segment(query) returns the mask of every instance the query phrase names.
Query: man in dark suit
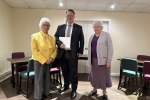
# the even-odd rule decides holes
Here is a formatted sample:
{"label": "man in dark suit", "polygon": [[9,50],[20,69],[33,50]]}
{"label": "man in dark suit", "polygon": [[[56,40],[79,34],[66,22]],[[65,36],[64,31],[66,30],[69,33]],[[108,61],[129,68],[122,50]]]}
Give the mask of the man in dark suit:
{"label": "man in dark suit", "polygon": [[[75,13],[72,9],[70,9],[66,11],[66,19],[67,23],[62,25],[58,26],[57,30],[55,34],[56,39],[56,43],[58,47],[57,52],[57,58],[59,59],[63,75],[64,79],[64,86],[59,89],[58,92],[60,93],[66,91],[68,88],[69,90],[70,81],[72,85],[72,90],[71,97],[69,98],[74,99],[76,96],[76,92],[78,84],[78,58],[82,56],[83,52],[84,44],[84,37],[82,29],[82,26],[78,25],[74,23]],[[70,48],[65,48],[65,44],[61,41],[60,41],[59,37],[69,37],[71,38],[70,43]]]}

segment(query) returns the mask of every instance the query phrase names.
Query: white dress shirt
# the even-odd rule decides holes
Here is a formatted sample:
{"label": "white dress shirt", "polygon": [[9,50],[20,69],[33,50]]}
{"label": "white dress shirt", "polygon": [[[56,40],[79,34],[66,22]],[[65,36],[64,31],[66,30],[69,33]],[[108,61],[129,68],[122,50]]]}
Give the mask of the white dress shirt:
{"label": "white dress shirt", "polygon": [[[72,34],[73,26],[74,23],[72,23],[70,27],[70,38],[71,38]],[[67,37],[67,33],[69,24],[68,22],[66,28],[65,33],[65,37]],[[71,50],[71,46],[70,48],[65,48],[65,50]],[[70,43],[71,43],[71,39],[70,39]]]}

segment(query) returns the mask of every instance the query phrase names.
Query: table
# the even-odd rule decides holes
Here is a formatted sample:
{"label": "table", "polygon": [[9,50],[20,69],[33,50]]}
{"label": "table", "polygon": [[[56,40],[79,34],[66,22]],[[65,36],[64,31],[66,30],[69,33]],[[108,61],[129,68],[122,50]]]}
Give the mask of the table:
{"label": "table", "polygon": [[[19,63],[23,63],[21,62],[25,63],[29,62],[27,61],[32,57],[25,57],[23,58],[16,58],[18,59],[7,58],[8,61],[10,61],[12,66],[11,65],[12,69],[11,67],[12,71],[12,77],[14,77],[14,73],[13,75],[14,71],[14,66],[12,65],[16,64],[16,92],[18,95],[19,91],[19,85],[18,72]],[[13,84],[13,88],[14,86],[14,80],[12,80]]]}
{"label": "table", "polygon": [[[131,59],[136,59],[138,63],[138,65],[144,66],[143,65],[145,60],[139,60],[135,58],[133,58]],[[121,58],[116,59],[121,61],[123,59]],[[128,57],[123,57],[126,58],[130,58]]]}
{"label": "table", "polygon": [[[19,91],[19,77],[18,79],[19,75],[18,77],[18,71],[19,63],[23,63],[21,62],[25,63],[29,62],[27,61],[32,57],[25,57],[23,58],[16,58],[18,59],[7,58],[8,61],[10,61],[12,66],[11,65],[12,73],[12,77],[14,77],[14,73],[13,75],[14,71],[14,64],[16,64],[16,92],[18,95]],[[77,59],[81,60],[88,60],[88,59],[87,55],[83,55],[79,58]],[[13,88],[14,86],[14,80],[12,80],[13,84]]]}
{"label": "table", "polygon": [[88,56],[87,55],[83,55],[79,58],[77,59],[79,60],[88,60]]}

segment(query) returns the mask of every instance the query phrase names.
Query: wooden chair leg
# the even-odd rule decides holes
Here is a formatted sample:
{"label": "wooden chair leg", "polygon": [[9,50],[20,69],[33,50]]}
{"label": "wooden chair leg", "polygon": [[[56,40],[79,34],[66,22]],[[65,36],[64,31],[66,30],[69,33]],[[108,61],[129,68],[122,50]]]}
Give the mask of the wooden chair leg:
{"label": "wooden chair leg", "polygon": [[13,88],[15,88],[15,84],[14,71],[14,64],[11,64],[12,74],[11,81]]}
{"label": "wooden chair leg", "polygon": [[53,74],[53,80],[54,82],[53,83],[55,84],[55,74]]}
{"label": "wooden chair leg", "polygon": [[26,83],[26,98],[28,98],[28,89],[29,77],[29,71],[27,76]]}
{"label": "wooden chair leg", "polygon": [[144,83],[143,91],[145,91],[146,85],[146,80]]}
{"label": "wooden chair leg", "polygon": [[125,76],[124,85],[125,88],[126,84],[127,76]]}
{"label": "wooden chair leg", "polygon": [[140,85],[139,96],[140,96],[142,91],[143,85],[143,80],[141,75],[140,79],[141,87]]}
{"label": "wooden chair leg", "polygon": [[118,90],[121,84],[122,76],[122,69],[120,69],[120,77],[119,79]]}
{"label": "wooden chair leg", "polygon": [[131,79],[129,76],[128,85],[129,83]]}
{"label": "wooden chair leg", "polygon": [[34,80],[32,78],[32,86],[34,84]]}
{"label": "wooden chair leg", "polygon": [[20,82],[19,91],[19,93],[21,89],[22,77],[22,76],[20,76]]}
{"label": "wooden chair leg", "polygon": [[56,82],[59,83],[58,80],[58,72],[56,75]]}
{"label": "wooden chair leg", "polygon": [[137,90],[136,91],[136,96],[138,93],[137,94],[138,89],[138,82],[137,71],[136,73],[136,86]]}
{"label": "wooden chair leg", "polygon": [[61,76],[60,72],[59,73],[60,84],[62,88]]}

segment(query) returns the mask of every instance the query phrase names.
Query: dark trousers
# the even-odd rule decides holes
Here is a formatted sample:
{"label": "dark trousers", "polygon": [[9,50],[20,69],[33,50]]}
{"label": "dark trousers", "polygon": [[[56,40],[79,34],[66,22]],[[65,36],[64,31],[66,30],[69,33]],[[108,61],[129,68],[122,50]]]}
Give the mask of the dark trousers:
{"label": "dark trousers", "polygon": [[72,91],[76,92],[75,91],[77,90],[78,80],[78,59],[73,59],[71,53],[71,51],[69,51],[65,50],[62,57],[61,56],[60,63],[64,79],[64,86],[69,86],[71,81],[72,87]]}

